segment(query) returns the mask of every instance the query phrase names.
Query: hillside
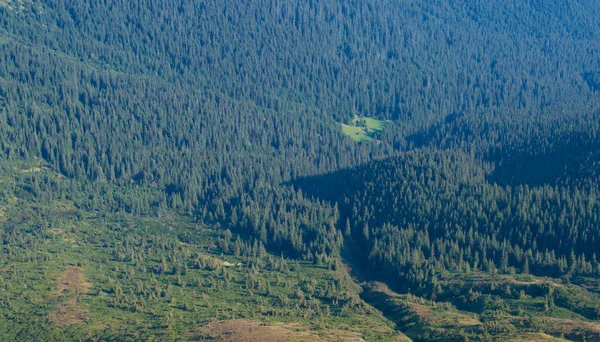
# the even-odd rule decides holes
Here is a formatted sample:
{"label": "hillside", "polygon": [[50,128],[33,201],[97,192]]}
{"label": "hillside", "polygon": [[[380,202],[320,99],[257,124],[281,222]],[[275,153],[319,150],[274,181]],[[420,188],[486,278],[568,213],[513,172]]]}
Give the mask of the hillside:
{"label": "hillside", "polygon": [[[167,211],[159,217],[139,217],[120,212],[108,214],[79,208],[73,200],[63,195],[52,198],[32,198],[36,184],[41,178],[55,183],[58,188],[76,185],[43,166],[31,168],[21,164],[19,169],[3,168],[0,182],[6,185],[0,194],[0,219],[3,229],[0,236],[4,242],[1,258],[0,281],[0,318],[3,340],[18,340],[22,335],[27,340],[150,340],[191,339],[237,340],[236,336],[255,336],[259,338],[333,341],[338,339],[399,341],[403,338],[381,314],[360,299],[360,289],[336,260],[327,264],[299,261],[268,253],[260,242],[249,243],[229,231],[205,225]],[[95,191],[110,189],[111,185],[101,185]]]}
{"label": "hillside", "polygon": [[591,0],[458,1],[351,0],[133,1],[0,0],[0,283],[0,324],[4,340],[238,340],[242,339],[323,340],[599,340],[600,290],[599,238],[600,124],[600,3]]}

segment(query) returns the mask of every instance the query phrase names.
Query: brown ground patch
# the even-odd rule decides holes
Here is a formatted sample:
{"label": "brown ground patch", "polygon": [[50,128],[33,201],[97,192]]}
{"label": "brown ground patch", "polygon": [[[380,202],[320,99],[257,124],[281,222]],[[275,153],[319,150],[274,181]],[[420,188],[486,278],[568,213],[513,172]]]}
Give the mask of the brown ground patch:
{"label": "brown ground patch", "polygon": [[63,326],[81,323],[85,322],[89,315],[88,311],[81,308],[80,301],[81,295],[87,293],[92,286],[86,279],[81,268],[76,266],[69,266],[59,279],[57,286],[57,292],[58,308],[47,316],[53,326]]}
{"label": "brown ground patch", "polygon": [[600,341],[600,323],[592,322],[582,322],[568,319],[552,318],[542,318],[543,326],[543,331],[550,334],[557,335],[563,334],[570,340],[583,340],[584,336],[587,341]]}
{"label": "brown ground patch", "polygon": [[297,323],[269,323],[269,324],[244,320],[233,320],[210,323],[206,326],[201,328],[196,331],[193,340],[203,340],[225,342],[250,342],[303,341],[364,341],[360,335],[354,332],[341,330],[323,330],[317,331],[311,330],[308,326]]}
{"label": "brown ground patch", "polygon": [[76,240],[72,238],[63,237],[62,236],[61,241],[65,242],[74,243],[76,242]]}
{"label": "brown ground patch", "polygon": [[59,304],[57,309],[48,315],[48,319],[54,327],[58,327],[84,323],[89,316],[89,311],[81,309],[77,298],[72,298],[68,300]]}
{"label": "brown ground patch", "polygon": [[431,321],[435,320],[436,316],[436,315],[431,309],[431,308],[424,305],[422,305],[414,303],[408,303],[408,305],[413,312],[421,318],[427,320],[427,321]]}
{"label": "brown ground patch", "polygon": [[545,318],[544,321],[553,326],[573,327],[576,328],[584,328],[592,332],[599,333],[600,335],[600,323],[592,322],[581,322],[567,319],[553,318]]}
{"label": "brown ground patch", "polygon": [[60,234],[62,234],[66,231],[62,228],[53,228],[49,229],[49,232],[55,235]]}
{"label": "brown ground patch", "polygon": [[61,293],[68,290],[77,294],[82,294],[87,292],[93,286],[88,282],[83,274],[83,269],[79,267],[75,266],[69,266],[62,276],[59,280],[58,289]]}
{"label": "brown ground patch", "polygon": [[54,235],[59,235],[63,236],[59,239],[64,242],[68,242],[74,244],[76,243],[75,235],[71,233],[66,233],[65,229],[63,228],[52,228],[48,230],[48,232]]}
{"label": "brown ground patch", "polygon": [[13,264],[7,266],[6,267],[0,268],[0,273],[4,273],[11,270],[17,266]]}
{"label": "brown ground patch", "polygon": [[553,336],[542,333],[523,333],[525,334],[521,334],[516,338],[505,340],[508,342],[557,342],[568,341],[563,339],[554,337]]}
{"label": "brown ground patch", "polygon": [[376,292],[380,292],[391,298],[399,299],[406,303],[411,312],[423,319],[437,325],[470,326],[481,325],[481,323],[476,315],[472,314],[467,314],[453,310],[449,310],[432,306],[428,304],[421,304],[414,301],[419,299],[410,295],[400,294],[393,292],[386,284],[375,282],[370,284],[370,290]]}

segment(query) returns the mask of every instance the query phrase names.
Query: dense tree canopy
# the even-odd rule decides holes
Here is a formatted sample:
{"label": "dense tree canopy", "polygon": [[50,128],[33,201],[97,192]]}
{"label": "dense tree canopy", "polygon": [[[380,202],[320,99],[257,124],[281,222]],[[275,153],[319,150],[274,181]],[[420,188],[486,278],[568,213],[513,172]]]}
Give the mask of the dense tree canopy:
{"label": "dense tree canopy", "polygon": [[[517,273],[568,279],[600,276],[599,206],[600,156],[600,4],[591,0],[514,1],[280,0],[208,1],[134,1],[0,0],[0,155],[4,168],[36,159],[61,176],[60,180],[31,172],[27,185],[7,184],[7,192],[32,201],[69,198],[82,210],[161,217],[167,209],[193,217],[196,221],[235,232],[250,245],[262,246],[274,253],[322,264],[334,262],[350,248],[361,248],[362,261],[357,264],[366,277],[388,282],[394,289],[435,298],[445,296],[439,280],[449,272]],[[352,124],[354,118],[373,118],[385,121],[385,128],[366,141],[356,143],[343,134],[339,124]]]}

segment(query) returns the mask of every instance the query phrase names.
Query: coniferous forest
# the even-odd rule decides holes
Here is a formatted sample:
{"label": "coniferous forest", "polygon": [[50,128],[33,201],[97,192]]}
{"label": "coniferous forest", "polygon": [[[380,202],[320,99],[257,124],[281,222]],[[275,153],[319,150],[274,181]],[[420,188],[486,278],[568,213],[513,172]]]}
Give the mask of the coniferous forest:
{"label": "coniferous forest", "polygon": [[130,1],[0,0],[0,339],[7,341],[167,341],[172,340],[247,341],[600,341],[600,2],[589,0],[510,1],[306,0],[177,0]]}

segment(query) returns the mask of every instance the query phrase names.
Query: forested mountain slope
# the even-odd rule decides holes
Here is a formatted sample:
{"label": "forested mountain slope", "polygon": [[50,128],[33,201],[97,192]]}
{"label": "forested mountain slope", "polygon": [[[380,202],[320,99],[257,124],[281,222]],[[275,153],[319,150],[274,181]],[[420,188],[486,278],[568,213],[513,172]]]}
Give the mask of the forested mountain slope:
{"label": "forested mountain slope", "polygon": [[[52,229],[64,229],[64,222],[92,220],[91,229],[76,224],[71,233],[80,238],[91,233],[110,248],[116,275],[125,264],[138,272],[159,275],[157,282],[177,286],[190,304],[202,297],[185,291],[181,280],[154,269],[162,262],[160,250],[128,257],[115,245],[138,227],[148,224],[188,231],[176,243],[190,244],[164,261],[192,265],[191,254],[200,240],[232,258],[249,257],[242,264],[265,263],[271,257],[302,261],[299,274],[316,275],[323,293],[289,294],[280,281],[271,282],[274,292],[298,300],[295,314],[305,316],[329,306],[333,312],[330,327],[343,325],[342,314],[372,316],[380,335],[354,331],[364,338],[394,338],[389,323],[356,295],[358,289],[344,280],[348,297],[332,298],[329,280],[345,260],[358,281],[384,280],[398,295],[375,284],[365,285],[365,299],[389,316],[402,297],[404,317],[388,317],[412,339],[507,339],[548,329],[548,334],[576,339],[593,338],[598,318],[598,208],[600,101],[600,5],[595,1],[399,1],[395,0],[247,1],[130,1],[0,0],[0,151],[3,185],[0,216],[17,215],[0,222],[5,237],[0,257],[0,273],[56,256],[66,265],[95,269],[104,255],[89,260],[60,246]],[[159,320],[143,318],[145,314],[165,315],[161,331],[189,337],[198,336],[166,322],[182,308],[144,289],[151,280],[129,274],[121,287],[131,289],[127,304],[111,279],[97,275],[94,291],[74,293],[92,304],[65,337],[89,333],[92,339],[119,335],[115,325],[92,331],[77,324],[96,322],[105,304],[94,296],[110,296],[113,310],[142,310],[125,324],[155,326]],[[14,337],[51,326],[38,309],[27,308],[16,318],[9,313],[18,282],[61,279],[37,268],[5,286],[3,319]],[[449,315],[460,313],[478,321],[468,329],[459,324],[414,323],[424,329],[407,326],[409,312],[444,306]],[[296,303],[274,298],[261,282],[263,297],[247,307],[257,318],[271,315],[257,306],[273,307],[280,317]],[[367,120],[382,120],[380,127],[358,143],[341,131]],[[213,314],[208,306],[198,315],[188,307],[180,320],[205,325]],[[212,288],[214,277],[235,278],[218,270],[218,274],[201,273],[192,280],[197,288]],[[492,327],[488,313],[474,311],[473,304],[485,300],[486,309],[512,317]],[[515,286],[541,286],[519,297],[515,288],[497,291],[498,276]],[[570,319],[575,331],[552,331],[545,319]],[[13,251],[14,241],[42,248],[38,258]],[[75,207],[76,218],[59,219],[64,202]],[[78,243],[88,252],[100,241],[85,238]],[[239,279],[239,285],[253,293],[259,285]],[[542,299],[561,308],[537,309]],[[18,328],[29,316],[38,318],[32,326]],[[123,236],[115,235],[111,225],[121,222]],[[308,263],[334,273],[307,270]],[[536,324],[515,324],[520,316]],[[149,336],[145,327],[137,329],[138,336]],[[142,308],[139,298],[155,303]],[[195,229],[183,229],[192,220]]]}

